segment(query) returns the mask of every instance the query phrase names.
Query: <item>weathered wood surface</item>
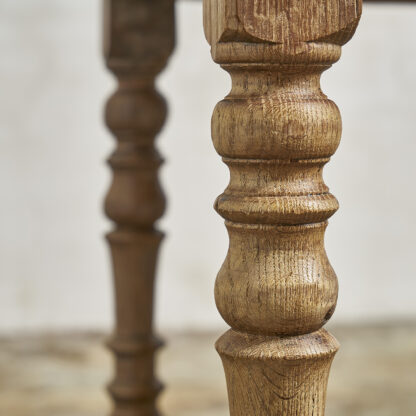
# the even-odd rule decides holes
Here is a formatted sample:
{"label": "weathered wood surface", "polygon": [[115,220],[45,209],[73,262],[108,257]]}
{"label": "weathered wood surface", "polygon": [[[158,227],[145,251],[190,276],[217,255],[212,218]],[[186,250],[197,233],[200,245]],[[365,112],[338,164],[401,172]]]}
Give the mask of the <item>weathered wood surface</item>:
{"label": "weathered wood surface", "polygon": [[109,388],[115,404],[113,416],[153,416],[157,414],[155,399],[162,385],[154,378],[154,355],[161,342],[153,335],[152,327],[154,279],[158,250],[163,234],[154,228],[155,221],[162,216],[165,206],[165,199],[158,181],[158,169],[163,161],[154,146],[155,137],[163,125],[166,114],[166,102],[155,89],[155,78],[165,65],[174,47],[174,13],[172,0],[105,0],[105,34],[104,45],[107,64],[118,80],[117,90],[108,101],[106,111],[106,123],[117,139],[117,147],[109,160],[113,173],[113,180],[105,202],[105,212],[115,223],[115,230],[107,235],[113,260],[116,312],[116,323],[115,334],[109,344],[116,357],[116,376]]}
{"label": "weathered wood surface", "polygon": [[334,313],[338,291],[337,278],[327,258],[324,247],[324,234],[328,219],[338,209],[338,203],[323,181],[322,169],[338,146],[341,134],[341,118],[338,108],[320,89],[320,75],[340,58],[341,48],[353,35],[361,14],[361,0],[204,0],[204,27],[214,60],[232,75],[232,90],[215,108],[212,120],[212,137],[216,149],[230,169],[230,183],[215,205],[217,211],[225,219],[230,239],[229,251],[216,280],[215,294],[218,310],[231,329],[219,339],[216,346],[225,367],[231,416],[324,416],[327,380],[331,363],[338,348],[338,342],[322,328]]}
{"label": "weathered wood surface", "polygon": [[373,3],[390,3],[394,4],[407,3],[416,3],[416,0],[364,0],[364,2]]}

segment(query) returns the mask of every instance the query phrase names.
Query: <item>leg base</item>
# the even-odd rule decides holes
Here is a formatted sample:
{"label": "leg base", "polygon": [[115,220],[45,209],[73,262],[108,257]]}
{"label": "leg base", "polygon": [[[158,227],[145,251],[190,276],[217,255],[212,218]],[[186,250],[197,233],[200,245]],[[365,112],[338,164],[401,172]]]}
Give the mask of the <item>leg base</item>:
{"label": "leg base", "polygon": [[326,331],[322,329],[311,334],[289,337],[266,336],[245,334],[231,330],[224,334],[216,343],[216,347],[222,359],[226,375],[231,416],[323,416],[325,409],[326,390],[328,377],[331,364],[339,345],[335,338]]}

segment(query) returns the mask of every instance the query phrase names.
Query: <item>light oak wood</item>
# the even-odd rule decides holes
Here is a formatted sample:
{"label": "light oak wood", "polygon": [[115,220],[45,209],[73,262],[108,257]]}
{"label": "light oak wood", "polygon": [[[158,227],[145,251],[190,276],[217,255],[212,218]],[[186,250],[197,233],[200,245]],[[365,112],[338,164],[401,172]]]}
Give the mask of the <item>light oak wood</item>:
{"label": "light oak wood", "polygon": [[390,3],[394,4],[407,3],[412,3],[416,2],[416,0],[363,0],[367,3]]}
{"label": "light oak wood", "polygon": [[323,94],[320,88],[320,75],[340,58],[341,48],[353,35],[361,14],[361,0],[204,0],[204,27],[214,60],[232,76],[232,89],[225,99],[217,104],[212,119],[212,137],[216,149],[230,169],[230,184],[218,198],[214,207],[226,221],[230,242],[228,254],[216,280],[215,295],[218,310],[231,329],[218,340],[216,347],[223,361],[227,382],[231,416],[324,416],[326,387],[331,362],[338,348],[338,342],[322,328],[334,313],[338,291],[337,278],[327,258],[324,247],[324,234],[328,219],[338,209],[338,203],[323,181],[322,169],[338,146],[341,134],[341,118],[337,106]]}
{"label": "light oak wood", "polygon": [[155,78],[165,65],[174,45],[174,13],[172,0],[106,0],[105,5],[105,55],[108,67],[117,76],[118,88],[108,101],[106,111],[106,123],[117,139],[117,148],[110,158],[109,163],[113,171],[113,180],[105,202],[105,212],[116,224],[115,230],[107,235],[113,260],[116,312],[116,332],[109,344],[116,357],[116,376],[109,388],[115,404],[113,416],[153,416],[158,415],[154,400],[162,387],[154,377],[154,353],[161,343],[152,332],[153,302],[153,291],[158,250],[163,234],[154,228],[154,222],[162,216],[165,206],[165,199],[158,181],[158,169],[163,161],[154,146],[155,137],[163,125],[166,115],[166,103],[155,89]]}

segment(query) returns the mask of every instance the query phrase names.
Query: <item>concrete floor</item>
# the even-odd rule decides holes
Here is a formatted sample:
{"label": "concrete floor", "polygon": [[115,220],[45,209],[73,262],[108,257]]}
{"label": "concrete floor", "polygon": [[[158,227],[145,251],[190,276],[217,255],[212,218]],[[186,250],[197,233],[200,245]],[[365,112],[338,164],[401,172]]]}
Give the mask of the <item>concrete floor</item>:
{"label": "concrete floor", "polygon": [[[42,336],[22,336],[0,340],[0,416],[102,416],[109,414],[110,404],[102,386],[111,378],[111,357],[102,345],[103,337],[98,334],[69,334]],[[416,416],[416,324],[397,325],[373,327],[336,327],[331,330],[343,345],[335,360],[329,384],[327,416]],[[218,334],[172,334],[167,337],[168,345],[159,356],[160,377],[168,386],[161,397],[160,406],[166,416],[228,416],[223,373],[220,361],[212,346]]]}

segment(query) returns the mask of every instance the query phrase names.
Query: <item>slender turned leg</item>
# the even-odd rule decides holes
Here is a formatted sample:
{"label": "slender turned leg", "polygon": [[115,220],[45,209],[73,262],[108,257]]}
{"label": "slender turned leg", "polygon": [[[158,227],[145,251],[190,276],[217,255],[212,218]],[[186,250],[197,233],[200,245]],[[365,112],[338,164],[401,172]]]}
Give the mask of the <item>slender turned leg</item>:
{"label": "slender turned leg", "polygon": [[216,346],[225,367],[231,416],[324,416],[327,379],[331,363],[338,348],[338,342],[322,328],[334,312],[338,288],[337,279],[324,251],[324,233],[328,219],[338,208],[337,200],[329,192],[322,179],[322,169],[338,146],[341,133],[341,119],[337,106],[320,91],[320,74],[339,59],[342,45],[352,37],[358,23],[361,11],[361,0],[204,0],[204,25],[214,60],[231,74],[233,90],[215,108],[212,121],[213,141],[216,149],[230,169],[230,184],[216,202],[216,211],[225,218],[230,240],[229,252],[217,278],[215,292],[217,306],[223,318],[232,328],[219,339]]}
{"label": "slender turned leg", "polygon": [[113,173],[113,181],[105,202],[106,213],[116,224],[115,230],[108,235],[113,261],[116,310],[116,330],[110,346],[116,357],[116,377],[109,389],[115,403],[114,416],[157,416],[155,400],[161,386],[154,377],[154,353],[160,343],[152,334],[153,294],[156,261],[162,234],[154,228],[154,223],[163,214],[165,203],[157,175],[161,160],[154,146],[154,138],[163,125],[166,114],[165,100],[157,93],[154,86],[155,78],[165,65],[174,45],[174,19],[173,2],[169,0],[106,0],[105,5],[105,52],[108,67],[118,79],[118,89],[108,101],[106,111],[106,123],[117,139],[118,144],[109,161]]}

